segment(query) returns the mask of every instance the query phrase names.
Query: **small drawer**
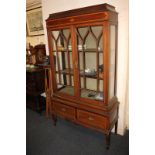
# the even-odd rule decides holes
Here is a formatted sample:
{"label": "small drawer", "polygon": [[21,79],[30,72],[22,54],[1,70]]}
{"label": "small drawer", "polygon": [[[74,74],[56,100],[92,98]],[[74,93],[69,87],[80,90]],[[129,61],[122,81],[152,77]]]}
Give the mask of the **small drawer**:
{"label": "small drawer", "polygon": [[104,117],[96,114],[81,110],[77,110],[77,118],[79,122],[84,123],[93,127],[99,128],[102,129],[106,129],[106,124],[107,120],[106,122],[107,119]]}
{"label": "small drawer", "polygon": [[57,102],[53,104],[54,110],[58,116],[59,116],[70,119],[75,120],[75,108],[69,106],[59,103],[57,103]]}

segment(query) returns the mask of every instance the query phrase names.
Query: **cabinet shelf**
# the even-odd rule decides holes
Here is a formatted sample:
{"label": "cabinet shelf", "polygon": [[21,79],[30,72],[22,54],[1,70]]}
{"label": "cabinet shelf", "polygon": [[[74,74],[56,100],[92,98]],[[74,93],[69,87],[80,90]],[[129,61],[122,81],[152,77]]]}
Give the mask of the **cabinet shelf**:
{"label": "cabinet shelf", "polygon": [[[94,72],[96,73],[91,75],[90,73],[90,75],[87,73],[83,73],[85,72],[81,70],[80,73],[80,77],[84,77],[84,76],[88,78],[90,78],[97,79],[97,72]],[[99,80],[103,80],[103,73],[99,73],[99,79],[98,77]]]}
{"label": "cabinet shelf", "polygon": [[[94,48],[87,48],[89,49],[85,49],[82,51],[81,49],[79,50],[78,48],[78,52],[83,52],[87,53],[87,52],[90,53],[96,53],[96,49]],[[63,53],[67,52],[67,51],[67,50],[58,50],[57,52],[62,52],[62,53],[65,52]],[[103,50],[101,49],[97,51],[100,53],[103,53]],[[72,50],[68,50],[68,51],[69,52],[72,52]],[[53,50],[53,52],[56,52],[56,51],[57,50]]]}
{"label": "cabinet shelf", "polygon": [[[84,49],[84,52],[93,53],[96,53],[96,49],[94,48],[87,48],[89,49]],[[103,53],[103,50],[101,49],[97,51],[100,53]],[[78,52],[83,52],[82,50],[78,50]]]}
{"label": "cabinet shelf", "polygon": [[91,90],[87,89],[83,89],[82,87],[81,92],[81,97],[84,98],[96,100],[98,100],[102,101],[103,99],[103,92],[99,91]]}
{"label": "cabinet shelf", "polygon": [[74,87],[72,86],[62,85],[58,90],[59,92],[64,93],[70,95],[72,95],[73,97],[74,93]]}
{"label": "cabinet shelf", "polygon": [[59,71],[60,71],[60,74],[62,74],[73,75],[73,69],[68,70],[70,69],[63,69],[65,70],[60,70],[55,72],[58,73],[59,73]]}
{"label": "cabinet shelf", "polygon": [[[103,100],[103,92],[99,91],[92,90],[86,89],[82,89],[84,88],[80,89],[81,91],[81,97],[84,98],[96,100]],[[72,86],[62,85],[60,86],[59,84],[59,88],[58,91],[62,93],[68,94],[73,96],[74,94],[74,87]]]}
{"label": "cabinet shelf", "polygon": [[[85,76],[86,78],[90,78],[97,79],[97,73],[96,71],[94,75],[88,75],[88,73],[84,73],[81,69],[80,73],[80,77],[84,77]],[[70,69],[63,69],[65,70],[60,70],[60,74],[64,74],[73,76],[73,69],[68,70]],[[104,74],[103,73],[99,73],[99,79],[98,77],[99,80],[103,80]],[[56,71],[57,74],[59,74],[59,71]],[[85,74],[86,75],[84,75],[84,74]]]}
{"label": "cabinet shelf", "polygon": [[[102,101],[103,99],[103,92],[93,90],[85,89],[82,88],[81,91],[81,97],[84,98],[96,100],[98,100]],[[61,85],[61,87],[59,87],[58,91],[62,93],[68,94],[73,96],[74,94],[74,87],[73,86]]]}

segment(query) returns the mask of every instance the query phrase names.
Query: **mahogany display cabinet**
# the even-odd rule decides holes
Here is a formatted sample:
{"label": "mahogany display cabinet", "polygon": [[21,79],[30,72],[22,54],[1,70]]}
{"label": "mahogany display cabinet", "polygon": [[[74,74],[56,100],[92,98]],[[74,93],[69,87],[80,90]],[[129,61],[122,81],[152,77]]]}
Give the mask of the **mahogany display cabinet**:
{"label": "mahogany display cabinet", "polygon": [[55,125],[56,124],[57,116],[73,122],[82,126],[100,131],[105,134],[106,142],[106,148],[109,148],[110,142],[110,134],[114,126],[117,134],[118,110],[119,103],[116,94],[116,76],[117,54],[117,41],[118,19],[118,13],[116,12],[114,7],[108,4],[101,4],[62,12],[50,14],[48,20],[47,18],[46,23],[48,38],[48,42],[50,57],[52,77],[51,77],[53,93],[51,99],[51,114]]}

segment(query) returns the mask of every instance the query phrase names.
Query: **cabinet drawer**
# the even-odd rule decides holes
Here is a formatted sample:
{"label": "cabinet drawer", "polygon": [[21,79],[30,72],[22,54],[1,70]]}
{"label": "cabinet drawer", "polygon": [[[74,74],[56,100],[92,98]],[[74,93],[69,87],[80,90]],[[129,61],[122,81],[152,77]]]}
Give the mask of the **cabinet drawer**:
{"label": "cabinet drawer", "polygon": [[106,122],[107,122],[105,117],[92,113],[81,110],[77,110],[77,118],[79,122],[84,123],[93,127],[104,129],[106,129]]}
{"label": "cabinet drawer", "polygon": [[62,117],[70,119],[75,120],[75,108],[65,105],[64,105],[60,103],[53,103],[54,110],[56,113],[58,115]]}

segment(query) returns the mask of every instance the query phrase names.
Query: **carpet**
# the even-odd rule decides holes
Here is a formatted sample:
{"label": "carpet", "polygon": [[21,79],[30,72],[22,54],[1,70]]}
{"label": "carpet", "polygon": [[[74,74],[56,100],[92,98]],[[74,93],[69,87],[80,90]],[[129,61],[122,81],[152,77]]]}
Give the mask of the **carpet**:
{"label": "carpet", "polygon": [[110,149],[106,151],[105,142],[105,138],[104,134],[81,126],[77,125],[65,120],[58,118],[57,125],[55,126],[53,125],[52,120],[51,118],[47,118],[45,117],[45,113],[44,111],[41,115],[36,112],[31,110],[27,108],[26,111],[26,154],[29,155],[129,155],[129,131],[126,131],[126,133],[124,136],[116,135],[113,132],[111,135],[111,142]]}

